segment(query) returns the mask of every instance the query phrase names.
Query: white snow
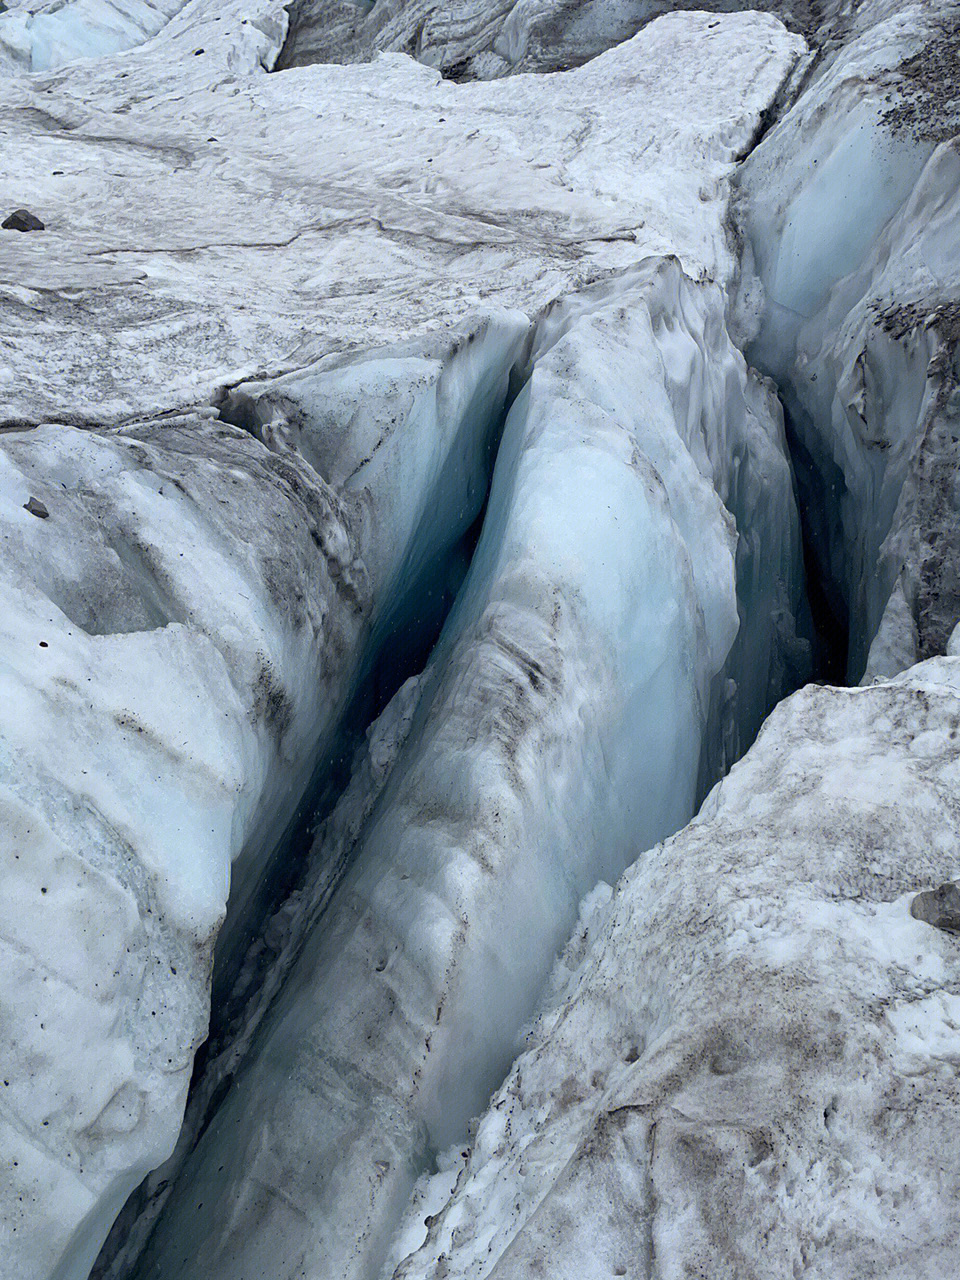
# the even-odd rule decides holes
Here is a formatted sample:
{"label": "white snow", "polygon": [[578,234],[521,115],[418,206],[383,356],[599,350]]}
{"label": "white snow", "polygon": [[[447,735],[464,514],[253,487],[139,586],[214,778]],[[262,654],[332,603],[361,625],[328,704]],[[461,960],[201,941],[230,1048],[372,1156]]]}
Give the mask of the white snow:
{"label": "white snow", "polygon": [[[727,176],[801,47],[772,17],[680,15],[653,23],[630,41],[568,75],[517,77],[491,85],[457,86],[400,54],[355,67],[318,66],[265,75],[282,39],[286,13],[278,0],[189,5],[150,43],[122,57],[75,63],[49,86],[41,76],[1,81],[0,170],[5,200],[35,212],[47,226],[43,234],[0,233],[0,371],[7,419],[107,425],[208,403],[225,384],[284,373],[337,353],[392,346],[438,327],[466,331],[473,312],[497,306],[533,317],[556,298],[655,253],[675,253],[692,276],[702,271],[721,282],[733,271],[733,255],[722,225]],[[668,62],[684,74],[661,76]]]}

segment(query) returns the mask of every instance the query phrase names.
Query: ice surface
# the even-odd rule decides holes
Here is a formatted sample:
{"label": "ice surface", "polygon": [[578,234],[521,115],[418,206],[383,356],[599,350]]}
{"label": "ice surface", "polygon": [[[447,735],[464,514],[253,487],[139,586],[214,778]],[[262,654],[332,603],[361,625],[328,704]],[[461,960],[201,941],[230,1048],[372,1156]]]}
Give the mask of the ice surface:
{"label": "ice surface", "polygon": [[34,72],[46,71],[79,58],[101,57],[135,47],[155,35],[185,4],[187,0],[68,0],[50,0],[46,3],[21,5],[0,14],[0,67],[22,68]]}
{"label": "ice surface", "polygon": [[810,687],[777,708],[747,756],[715,790],[694,824],[640,858],[563,960],[564,995],[543,1012],[465,1152],[454,1191],[439,1211],[448,1175],[422,1185],[412,1205],[431,1204],[432,1216],[404,1222],[403,1235],[427,1240],[396,1272],[396,1280],[510,1280],[541,1274],[565,1280],[700,1274],[739,1280],[762,1260],[763,1274],[787,1275],[808,1258],[812,1274],[842,1280],[870,1273],[905,1280],[951,1274],[960,1248],[954,1207],[960,1184],[958,1152],[944,1139],[960,1118],[960,1029],[953,990],[960,979],[956,942],[909,916],[912,892],[957,875],[959,661],[941,659],[913,668],[906,679],[853,692]]}
{"label": "ice surface", "polygon": [[[43,217],[42,235],[0,234],[0,370],[5,558],[2,568],[8,833],[1,866],[11,885],[3,932],[17,1003],[10,1017],[11,1094],[1,1158],[18,1171],[2,1192],[0,1275],[38,1280],[81,1280],[126,1192],[174,1146],[194,1050],[206,1027],[210,957],[226,909],[220,955],[239,960],[279,837],[377,652],[417,620],[417,588],[431,572],[454,579],[461,537],[480,510],[514,365],[528,361],[532,322],[556,299],[597,287],[654,255],[675,254],[694,310],[663,322],[660,415],[690,415],[677,456],[670,517],[649,471],[659,532],[684,591],[664,617],[679,639],[652,684],[681,691],[680,715],[656,726],[682,763],[683,779],[651,807],[649,840],[691,812],[704,722],[724,723],[735,751],[738,683],[734,574],[742,556],[723,508],[777,512],[785,473],[769,398],[726,342],[719,299],[736,261],[724,226],[728,177],[801,48],[771,17],[671,17],[570,75],[458,88],[406,57],[267,75],[283,43],[287,15],[279,0],[194,1],[138,48],[0,80],[0,168],[10,199]],[[478,1099],[510,1057],[513,1031],[591,881],[587,795],[564,825],[573,868],[529,945],[533,968],[523,990],[504,987],[504,1027],[469,1088]],[[763,481],[755,494],[696,434],[742,418]],[[597,688],[588,645],[610,646],[622,602],[570,654],[588,689]],[[789,626],[775,626],[776,643],[743,707],[776,689]],[[76,895],[51,953],[48,905]],[[644,486],[617,451],[601,463],[639,494]],[[599,610],[602,571],[616,584],[629,568],[599,567],[587,604]],[[727,354],[700,389],[696,362],[714,349]],[[16,832],[29,825],[30,876],[22,880]],[[625,787],[634,763],[612,761],[608,786]],[[788,520],[770,550],[789,559],[793,534]],[[520,678],[506,660],[497,677],[502,696]],[[688,563],[702,554],[718,567],[717,581]],[[479,962],[457,989],[491,980]],[[693,517],[702,499],[713,523],[709,537]],[[54,18],[32,4],[11,17]],[[601,727],[585,748],[600,762]],[[541,799],[515,819],[533,825]],[[684,74],[663,79],[666,58]]]}
{"label": "ice surface", "polygon": [[[748,354],[779,381],[799,447],[797,458],[822,572],[850,620],[849,676],[859,681],[895,585],[909,605],[921,657],[943,652],[960,600],[951,476],[956,468],[954,430],[959,170],[951,137],[960,118],[953,70],[960,46],[960,6],[864,5],[858,15],[861,32],[839,53],[747,161],[741,181],[748,237],[763,290],[762,319]],[[908,666],[909,634],[898,642]]]}
{"label": "ice surface", "polygon": [[[705,741],[736,737],[740,720],[751,725],[778,695],[796,648],[790,613],[803,595],[799,536],[777,405],[728,341],[719,289],[689,280],[674,260],[653,260],[627,277],[557,305],[534,334],[530,375],[508,415],[481,539],[464,587],[417,693],[418,705],[378,805],[360,836],[355,863],[308,942],[245,1069],[182,1172],[138,1276],[219,1279],[250,1275],[374,1277],[417,1173],[465,1130],[502,1074],[584,895],[600,879],[613,880],[636,852],[683,825],[695,809]],[[739,587],[756,611],[750,643],[737,647]],[[710,695],[718,681],[729,695],[720,703]],[[738,702],[735,677],[748,691]]]}
{"label": "ice surface", "polygon": [[[4,422],[69,421],[100,427],[208,403],[227,384],[289,372],[324,357],[396,345],[436,327],[464,332],[474,311],[497,306],[534,316],[558,297],[655,253],[676,253],[691,274],[703,270],[722,283],[733,271],[734,256],[722,225],[728,175],[801,48],[771,17],[676,15],[651,24],[634,39],[566,76],[513,78],[494,85],[454,86],[406,57],[389,54],[373,65],[309,67],[284,75],[264,74],[282,40],[286,13],[278,0],[226,4],[190,4],[150,44],[124,54],[122,75],[111,58],[75,63],[49,86],[39,77],[1,80],[0,174],[12,206],[35,210],[47,226],[42,236],[0,234],[0,373]],[[659,71],[668,60],[685,74],[665,79]]]}

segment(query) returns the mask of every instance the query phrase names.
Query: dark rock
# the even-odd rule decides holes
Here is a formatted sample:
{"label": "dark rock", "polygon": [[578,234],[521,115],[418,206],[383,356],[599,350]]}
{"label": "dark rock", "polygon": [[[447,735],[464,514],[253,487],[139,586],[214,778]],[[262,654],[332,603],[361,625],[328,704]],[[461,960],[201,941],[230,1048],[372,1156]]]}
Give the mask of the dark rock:
{"label": "dark rock", "polygon": [[18,209],[6,218],[0,225],[3,229],[12,230],[23,232],[45,230],[45,225],[42,221],[29,211],[24,209]]}
{"label": "dark rock", "polygon": [[922,892],[913,899],[910,910],[912,916],[943,930],[960,933],[960,886],[954,882],[946,882],[936,889]]}
{"label": "dark rock", "polygon": [[27,503],[23,504],[26,511],[39,518],[44,519],[49,518],[49,512],[45,505],[33,496],[31,496]]}

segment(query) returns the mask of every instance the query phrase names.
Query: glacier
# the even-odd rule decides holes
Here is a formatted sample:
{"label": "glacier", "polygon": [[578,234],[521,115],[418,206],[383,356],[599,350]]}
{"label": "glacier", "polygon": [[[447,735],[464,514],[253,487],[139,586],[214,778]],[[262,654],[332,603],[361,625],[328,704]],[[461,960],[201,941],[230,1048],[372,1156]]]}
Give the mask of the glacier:
{"label": "glacier", "polygon": [[279,70],[321,62],[340,63],[366,61],[385,51],[404,52],[456,81],[492,81],[516,73],[550,73],[580,66],[629,38],[654,19],[678,11],[730,12],[747,8],[771,12],[813,43],[828,44],[856,6],[856,0],[759,0],[748,6],[736,0],[399,0],[295,0],[290,6],[290,29],[275,68]]}
{"label": "glacier", "polygon": [[[960,106],[952,70],[957,56],[960,7],[874,1],[861,7],[849,39],[746,161],[741,178],[741,220],[749,252],[743,305],[748,357],[778,382],[797,441],[795,461],[819,489],[808,503],[822,576],[831,594],[835,625],[849,631],[847,677],[893,675],[914,661],[944,652],[958,598],[951,514],[957,507],[947,476],[953,472],[957,213],[958,176],[952,142]],[[885,634],[873,656],[870,649],[883,621]]]}
{"label": "glacier", "polygon": [[79,58],[100,57],[118,53],[137,46],[157,34],[167,22],[183,8],[186,0],[68,0],[67,4],[59,0],[8,0],[4,10],[0,10],[0,69],[7,73],[17,71],[38,72],[50,70]]}
{"label": "glacier", "polygon": [[797,1274],[944,1278],[957,1272],[956,1165],[942,1136],[957,1112],[956,936],[960,593],[958,559],[957,164],[960,3],[950,0],[717,0],[223,0],[8,0],[0,5],[0,187],[32,231],[0,230],[0,1157],[1,1280],[321,1280]]}
{"label": "glacier", "polygon": [[[694,810],[705,740],[735,740],[740,723],[710,724],[711,687],[722,680],[721,717],[752,726],[778,696],[800,648],[791,622],[803,593],[799,532],[777,404],[726,340],[720,291],[688,281],[675,261],[657,260],[616,284],[557,305],[535,333],[531,374],[508,414],[481,538],[464,587],[415,694],[416,709],[390,718],[406,726],[404,739],[347,874],[289,976],[261,1040],[182,1173],[138,1274],[146,1276],[378,1275],[398,1212],[433,1153],[460,1139],[507,1065],[515,1038],[590,887],[623,871],[635,845],[648,846],[688,821]],[[732,653],[739,626],[738,587],[766,625]]]}

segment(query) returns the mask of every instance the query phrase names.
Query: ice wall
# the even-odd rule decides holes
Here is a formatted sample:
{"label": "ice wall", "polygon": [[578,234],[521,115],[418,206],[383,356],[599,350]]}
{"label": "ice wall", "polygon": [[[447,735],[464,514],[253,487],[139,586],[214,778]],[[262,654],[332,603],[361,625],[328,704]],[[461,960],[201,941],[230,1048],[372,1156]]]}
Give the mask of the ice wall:
{"label": "ice wall", "polygon": [[[776,403],[728,340],[719,289],[689,280],[675,260],[654,259],[618,280],[558,305],[536,329],[528,379],[508,415],[480,542],[466,582],[429,667],[388,723],[403,728],[383,794],[359,837],[352,867],[314,931],[233,1088],[182,1171],[137,1276],[220,1277],[377,1276],[415,1178],[444,1146],[459,1139],[501,1075],[585,892],[693,815],[704,746],[723,716],[751,723],[761,712],[755,700],[777,696],[784,647],[795,650],[791,617],[802,592],[798,528]],[[782,577],[781,615],[751,618],[756,635],[737,650],[738,590],[753,602]],[[712,694],[719,679],[728,697],[719,713]],[[738,556],[738,522],[750,550]]]}
{"label": "ice wall", "polygon": [[47,0],[47,2],[17,4],[0,13],[0,66],[34,72],[46,71],[79,58],[101,57],[132,48],[151,38],[185,6],[186,0],[68,0]]}
{"label": "ice wall", "polygon": [[774,14],[815,46],[829,46],[839,25],[857,8],[858,0],[754,0],[568,0],[297,0],[290,6],[290,29],[277,70],[319,62],[365,61],[388,49],[407,53],[453,79],[491,81],[514,73],[553,72],[579,66],[627,39],[656,18],[671,12],[690,10],[726,13],[760,9]]}
{"label": "ice wall", "polygon": [[[911,650],[908,627],[894,647],[906,657],[942,653],[952,616],[936,617],[931,594],[957,596],[957,558],[949,528],[955,501],[948,476],[955,466],[950,424],[954,421],[957,198],[959,172],[950,138],[957,127],[958,6],[864,5],[858,13],[858,34],[833,59],[749,158],[740,179],[747,241],[763,289],[748,355],[755,364],[776,378],[784,396],[818,563],[833,601],[836,628],[849,627],[848,676],[860,680],[891,594],[907,601],[920,647]],[[889,674],[890,634],[886,636],[887,667],[876,654],[870,674]],[[886,633],[899,617],[895,600]]]}
{"label": "ice wall", "polygon": [[[5,1239],[0,1275],[84,1280],[118,1210],[142,1177],[171,1153],[180,1126],[194,1052],[206,1033],[213,944],[220,930],[220,968],[243,956],[269,894],[276,847],[317,765],[329,752],[390,611],[403,608],[422,559],[442,571],[483,504],[512,367],[529,327],[522,316],[499,313],[456,336],[308,378],[324,399],[329,452],[310,461],[281,445],[282,425],[273,423],[272,447],[209,412],[103,434],[56,425],[3,435],[0,445],[5,717],[2,749],[4,989],[21,993],[8,1010],[5,1045],[6,1154],[14,1172],[0,1190]],[[353,399],[358,377],[366,384],[365,413],[392,408],[379,445],[386,467],[365,464],[366,438]],[[335,449],[333,423],[354,419],[355,434]]]}

